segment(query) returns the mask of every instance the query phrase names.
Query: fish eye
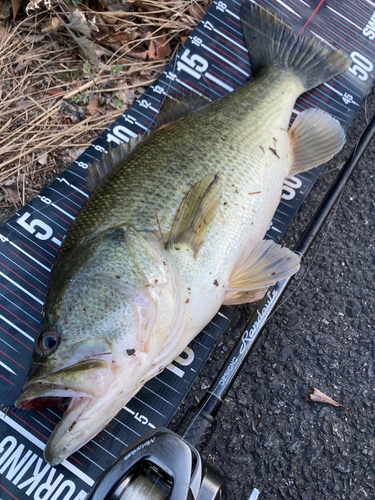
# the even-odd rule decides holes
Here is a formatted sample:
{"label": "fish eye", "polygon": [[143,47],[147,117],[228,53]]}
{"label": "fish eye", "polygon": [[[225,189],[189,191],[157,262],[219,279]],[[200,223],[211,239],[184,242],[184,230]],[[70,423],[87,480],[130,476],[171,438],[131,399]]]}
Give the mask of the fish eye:
{"label": "fish eye", "polygon": [[39,347],[43,353],[43,354],[48,355],[50,354],[57,348],[58,344],[58,335],[56,331],[52,330],[48,330],[43,332],[40,336],[39,341]]}

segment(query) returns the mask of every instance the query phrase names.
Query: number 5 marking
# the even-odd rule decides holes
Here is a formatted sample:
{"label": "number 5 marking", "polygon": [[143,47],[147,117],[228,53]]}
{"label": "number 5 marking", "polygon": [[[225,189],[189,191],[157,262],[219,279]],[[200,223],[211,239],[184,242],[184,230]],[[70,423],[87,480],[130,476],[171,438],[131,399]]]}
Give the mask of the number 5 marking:
{"label": "number 5 marking", "polygon": [[34,219],[29,223],[26,222],[28,218],[32,215],[28,212],[25,212],[22,217],[21,217],[16,221],[20,225],[30,233],[34,235],[37,229],[44,231],[44,233],[38,231],[35,235],[35,237],[41,240],[47,240],[52,236],[53,232],[52,228],[41,220],[39,219]]}

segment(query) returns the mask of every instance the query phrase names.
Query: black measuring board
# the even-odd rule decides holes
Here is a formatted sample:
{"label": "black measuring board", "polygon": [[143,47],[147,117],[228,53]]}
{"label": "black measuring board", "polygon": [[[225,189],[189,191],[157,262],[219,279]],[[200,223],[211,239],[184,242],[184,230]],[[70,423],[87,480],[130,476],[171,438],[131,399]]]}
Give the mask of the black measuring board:
{"label": "black measuring board", "polygon": [[[49,436],[65,410],[59,407],[30,412],[16,410],[13,405],[27,372],[33,344],[41,319],[41,310],[55,256],[67,230],[89,195],[86,180],[88,165],[104,151],[143,133],[152,127],[166,92],[175,95],[186,90],[200,93],[213,101],[247,82],[250,75],[250,66],[241,31],[239,13],[241,1],[214,1],[209,11],[190,36],[174,60],[156,82],[87,149],[79,158],[36,198],[0,227],[0,410],[0,498],[4,500],[34,498],[40,500],[82,500],[97,477],[130,442],[150,428],[166,425],[198,375],[214,345],[225,330],[234,312],[233,308],[225,306],[190,345],[164,372],[147,383],[141,390],[100,434],[58,467],[51,467],[42,458],[42,453]],[[308,107],[319,107],[334,115],[346,129],[356,114],[373,81],[375,24],[375,2],[368,0],[269,0],[258,3],[276,13],[294,27],[296,33],[313,34],[332,47],[342,49],[350,55],[353,62],[349,71],[299,98],[295,106],[293,117]],[[266,235],[276,241],[281,237],[320,173],[319,168],[285,181],[281,202]]]}

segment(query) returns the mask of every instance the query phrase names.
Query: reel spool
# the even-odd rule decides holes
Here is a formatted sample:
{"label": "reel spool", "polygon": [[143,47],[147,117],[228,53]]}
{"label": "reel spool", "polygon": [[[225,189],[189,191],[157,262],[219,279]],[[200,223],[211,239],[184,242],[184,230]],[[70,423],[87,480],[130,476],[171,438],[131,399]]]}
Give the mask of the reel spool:
{"label": "reel spool", "polygon": [[161,428],[153,430],[139,438],[118,457],[113,463],[99,478],[89,496],[87,500],[226,500],[224,480],[213,468],[203,464],[200,455],[196,449],[173,432],[166,429]]}

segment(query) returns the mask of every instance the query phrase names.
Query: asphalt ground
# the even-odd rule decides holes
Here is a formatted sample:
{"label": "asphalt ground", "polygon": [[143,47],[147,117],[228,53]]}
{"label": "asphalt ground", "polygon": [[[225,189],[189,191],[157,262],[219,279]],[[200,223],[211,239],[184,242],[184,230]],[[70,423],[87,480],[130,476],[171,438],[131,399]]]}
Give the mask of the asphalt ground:
{"label": "asphalt ground", "polygon": [[[375,138],[348,183],[336,207],[283,298],[285,302],[270,320],[217,417],[217,425],[211,438],[202,451],[203,458],[227,477],[228,500],[248,500],[253,486],[261,491],[260,500],[293,499],[303,500],[346,499],[375,499],[375,424],[374,420],[375,398],[375,294],[374,289],[375,239],[374,235],[375,221]],[[303,231],[337,173],[340,166],[350,154],[367,122],[375,112],[375,91],[372,91],[347,133],[347,142],[342,152],[328,164],[281,242],[291,248]],[[176,424],[190,406],[196,403],[211,383],[235,341],[244,330],[254,308],[250,305],[239,309],[230,327],[218,345],[176,416]],[[315,387],[346,407],[339,407],[305,401],[306,387]]]}

